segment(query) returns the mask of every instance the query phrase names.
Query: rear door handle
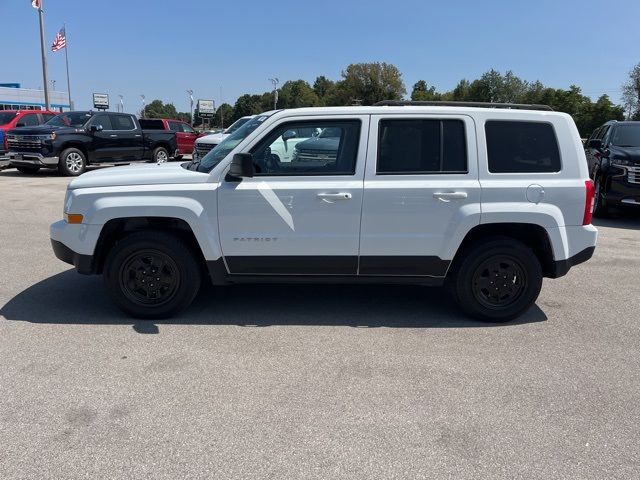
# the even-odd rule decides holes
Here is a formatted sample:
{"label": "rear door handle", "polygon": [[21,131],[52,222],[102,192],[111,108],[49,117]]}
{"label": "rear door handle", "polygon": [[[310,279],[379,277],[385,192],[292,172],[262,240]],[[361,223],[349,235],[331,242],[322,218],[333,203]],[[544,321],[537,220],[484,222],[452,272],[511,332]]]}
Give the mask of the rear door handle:
{"label": "rear door handle", "polygon": [[112,138],[116,138],[119,136],[115,134],[111,134],[110,137]]}
{"label": "rear door handle", "polygon": [[452,200],[461,199],[466,199],[469,195],[465,192],[434,192],[433,197],[443,202],[447,203]]}
{"label": "rear door handle", "polygon": [[347,192],[341,192],[339,193],[319,193],[318,192],[317,197],[324,200],[348,200],[352,198],[352,194]]}

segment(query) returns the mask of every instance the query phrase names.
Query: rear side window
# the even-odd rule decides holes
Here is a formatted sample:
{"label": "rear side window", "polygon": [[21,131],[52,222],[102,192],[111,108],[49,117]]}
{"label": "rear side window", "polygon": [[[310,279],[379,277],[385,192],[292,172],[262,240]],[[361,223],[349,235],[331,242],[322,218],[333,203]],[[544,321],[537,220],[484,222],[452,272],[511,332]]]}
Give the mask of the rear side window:
{"label": "rear side window", "polygon": [[111,115],[114,130],[134,130],[135,126],[133,121],[131,117],[127,115]]}
{"label": "rear side window", "polygon": [[458,120],[396,119],[398,120],[381,120],[379,131],[377,170],[377,174],[427,174],[450,173],[467,173],[467,150],[464,121]]}
{"label": "rear side window", "polygon": [[33,113],[35,114],[26,114],[17,120],[17,123],[24,124],[24,126],[36,126],[40,124],[40,122],[37,114]]}
{"label": "rear side window", "polygon": [[45,113],[43,115],[42,113],[43,120],[45,123],[47,122],[56,116],[57,115]]}
{"label": "rear side window", "polygon": [[490,173],[546,173],[559,172],[561,169],[560,152],[553,127],[550,123],[518,121],[487,121],[485,126],[488,154],[488,164]]}
{"label": "rear side window", "polygon": [[171,131],[180,132],[182,132],[182,128],[180,123],[176,122],[167,122],[169,123],[169,127]]}

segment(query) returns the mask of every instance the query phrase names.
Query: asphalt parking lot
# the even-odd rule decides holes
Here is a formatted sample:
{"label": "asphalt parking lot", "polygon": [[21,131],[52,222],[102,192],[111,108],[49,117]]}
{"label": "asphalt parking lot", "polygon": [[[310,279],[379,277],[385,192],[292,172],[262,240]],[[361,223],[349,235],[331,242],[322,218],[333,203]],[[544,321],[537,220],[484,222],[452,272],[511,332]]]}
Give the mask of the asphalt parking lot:
{"label": "asphalt parking lot", "polygon": [[100,277],[83,277],[53,256],[48,239],[48,224],[61,218],[66,179],[45,171],[29,177],[9,169],[0,174],[0,479],[91,478],[367,478],[523,478],[631,479],[640,477],[640,274],[640,215],[598,222],[600,237],[594,258],[559,280],[546,280],[537,306],[517,322],[503,326],[466,320],[439,289],[399,286],[245,286],[204,289],[188,312],[177,319],[153,323],[126,319],[107,299]]}

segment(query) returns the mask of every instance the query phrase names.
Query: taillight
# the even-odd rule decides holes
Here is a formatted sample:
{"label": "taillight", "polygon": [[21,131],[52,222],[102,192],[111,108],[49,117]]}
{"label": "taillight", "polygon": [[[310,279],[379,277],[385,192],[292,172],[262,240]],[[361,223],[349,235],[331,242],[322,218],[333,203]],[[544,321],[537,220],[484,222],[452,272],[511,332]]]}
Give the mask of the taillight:
{"label": "taillight", "polygon": [[583,220],[583,225],[587,225],[591,224],[592,220],[594,205],[595,198],[594,197],[595,193],[595,189],[594,184],[592,180],[586,180],[585,183],[586,197],[585,202],[585,206]]}

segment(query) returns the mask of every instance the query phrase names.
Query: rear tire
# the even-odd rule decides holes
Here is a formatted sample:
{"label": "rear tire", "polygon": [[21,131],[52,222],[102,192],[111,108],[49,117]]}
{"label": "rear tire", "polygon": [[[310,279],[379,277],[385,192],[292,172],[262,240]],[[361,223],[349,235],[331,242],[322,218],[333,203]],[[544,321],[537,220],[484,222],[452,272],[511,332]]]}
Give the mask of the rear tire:
{"label": "rear tire", "polygon": [[185,243],[176,237],[161,231],[141,231],[129,235],[115,245],[106,258],[104,270],[104,281],[113,302],[125,313],[134,317],[145,319],[157,319],[170,317],[187,308],[196,296],[201,284],[201,271],[193,253]]}
{"label": "rear tire", "polygon": [[594,207],[593,216],[599,218],[607,218],[609,215],[609,208],[602,192],[602,181],[598,177],[595,182],[594,203]]}
{"label": "rear tire", "polygon": [[479,320],[500,323],[509,321],[521,315],[533,305],[541,290],[543,275],[540,263],[533,251],[517,240],[507,237],[491,237],[469,247],[455,263],[450,281],[449,288],[454,299],[465,313]]}
{"label": "rear tire", "polygon": [[37,173],[40,169],[40,167],[28,166],[19,166],[15,168],[21,173],[26,174],[33,174]]}
{"label": "rear tire", "polygon": [[152,158],[153,162],[158,163],[165,163],[169,161],[169,152],[163,147],[158,147],[153,151],[152,156]]}
{"label": "rear tire", "polygon": [[80,150],[76,148],[67,148],[61,153],[58,165],[58,170],[61,175],[66,176],[78,176],[85,172],[87,165],[86,155]]}

